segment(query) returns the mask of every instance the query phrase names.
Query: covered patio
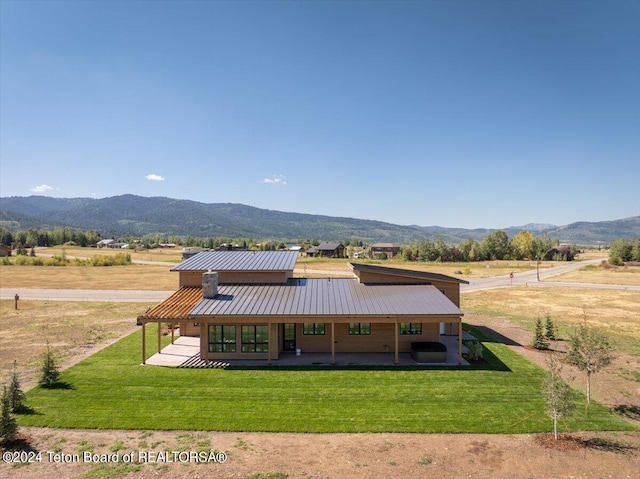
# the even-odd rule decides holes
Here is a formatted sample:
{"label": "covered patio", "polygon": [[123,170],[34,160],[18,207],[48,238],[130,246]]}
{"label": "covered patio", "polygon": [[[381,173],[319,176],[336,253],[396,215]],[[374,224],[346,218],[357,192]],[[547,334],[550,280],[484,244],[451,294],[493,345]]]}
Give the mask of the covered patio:
{"label": "covered patio", "polygon": [[[411,357],[411,353],[399,353],[396,364],[394,353],[335,353],[335,361],[332,365],[331,353],[305,353],[303,350],[299,356],[294,353],[281,353],[279,358],[271,360],[271,365],[276,367],[289,366],[399,366],[421,366],[470,365],[464,358],[459,363],[458,348],[459,342],[457,336],[443,336],[439,339],[447,348],[447,354],[446,363],[417,363]],[[147,359],[144,364],[149,365],[182,368],[224,368],[232,366],[265,366],[265,359],[258,359],[208,360],[200,358],[200,341],[199,337],[179,336],[170,344]],[[475,338],[467,332],[463,332],[463,340],[474,340]],[[466,348],[463,344],[462,353],[466,353]]]}

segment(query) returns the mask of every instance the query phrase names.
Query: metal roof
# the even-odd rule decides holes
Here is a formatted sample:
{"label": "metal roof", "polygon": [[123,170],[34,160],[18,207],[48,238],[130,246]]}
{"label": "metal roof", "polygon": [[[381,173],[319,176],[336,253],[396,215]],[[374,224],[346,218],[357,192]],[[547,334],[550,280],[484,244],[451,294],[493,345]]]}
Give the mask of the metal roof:
{"label": "metal roof", "polygon": [[297,259],[298,251],[202,251],[171,269],[171,271],[284,271],[293,271]]}
{"label": "metal roof", "polygon": [[344,247],[341,243],[320,243],[316,248],[316,250],[325,251],[333,251],[337,249],[341,246]]}
{"label": "metal roof", "polygon": [[462,316],[463,312],[433,285],[385,285],[361,284],[355,279],[301,279],[290,279],[287,284],[241,285],[219,285],[218,294],[214,299],[203,299],[190,312],[190,316],[277,316],[281,317],[294,316],[361,316],[444,315]]}
{"label": "metal roof", "polygon": [[398,268],[395,268],[358,263],[349,263],[349,266],[355,271],[364,271],[383,274],[407,277],[411,277],[429,280],[433,280],[463,284],[469,284],[468,281],[442,274]]}

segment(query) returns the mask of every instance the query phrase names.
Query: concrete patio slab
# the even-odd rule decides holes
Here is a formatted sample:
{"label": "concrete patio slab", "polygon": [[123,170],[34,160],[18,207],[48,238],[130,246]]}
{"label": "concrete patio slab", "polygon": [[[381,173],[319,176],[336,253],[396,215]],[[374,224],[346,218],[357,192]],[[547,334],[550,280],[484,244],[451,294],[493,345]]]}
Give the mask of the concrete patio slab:
{"label": "concrete patio slab", "polygon": [[[238,360],[224,360],[208,361],[200,359],[200,338],[194,337],[180,336],[163,349],[146,360],[147,365],[171,367],[220,368],[231,366],[263,366],[267,363],[265,359],[255,360],[248,359]],[[335,353],[335,366],[374,366],[378,365],[387,366],[394,366],[394,353]],[[273,366],[321,366],[331,365],[331,358],[329,353],[307,353],[303,351],[299,356],[294,353],[281,353],[279,359],[270,361]],[[417,366],[458,365],[458,336],[442,336],[439,341],[447,346],[447,363],[418,363],[413,360],[410,353],[400,353],[398,366]],[[464,340],[476,339],[466,332],[462,335]],[[462,365],[468,365],[468,362],[463,359]],[[463,346],[463,353],[467,348]]]}

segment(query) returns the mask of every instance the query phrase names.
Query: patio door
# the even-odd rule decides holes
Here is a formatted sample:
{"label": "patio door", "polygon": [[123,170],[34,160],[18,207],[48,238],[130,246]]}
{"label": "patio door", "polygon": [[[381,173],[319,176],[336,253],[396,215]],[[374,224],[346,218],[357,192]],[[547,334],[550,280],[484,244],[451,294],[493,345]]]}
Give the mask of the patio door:
{"label": "patio door", "polygon": [[282,325],[283,329],[283,352],[292,352],[296,350],[296,327],[295,323],[285,323]]}

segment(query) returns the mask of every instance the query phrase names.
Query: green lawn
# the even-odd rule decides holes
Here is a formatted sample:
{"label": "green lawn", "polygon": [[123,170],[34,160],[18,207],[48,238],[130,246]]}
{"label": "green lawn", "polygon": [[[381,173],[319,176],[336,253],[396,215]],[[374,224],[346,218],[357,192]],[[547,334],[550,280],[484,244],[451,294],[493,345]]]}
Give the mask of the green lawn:
{"label": "green lawn", "polygon": [[[249,369],[205,370],[165,368],[140,365],[141,332],[137,332],[65,371],[61,378],[69,387],[50,390],[36,388],[28,392],[27,403],[33,413],[18,416],[20,425],[80,428],[303,432],[513,433],[550,431],[552,421],[545,415],[539,387],[544,371],[500,344],[486,343],[493,366],[483,368],[346,370],[315,370]],[[578,413],[569,421],[561,425],[562,430],[629,430],[631,426],[598,404],[592,404],[586,418],[582,395],[578,400]]]}

